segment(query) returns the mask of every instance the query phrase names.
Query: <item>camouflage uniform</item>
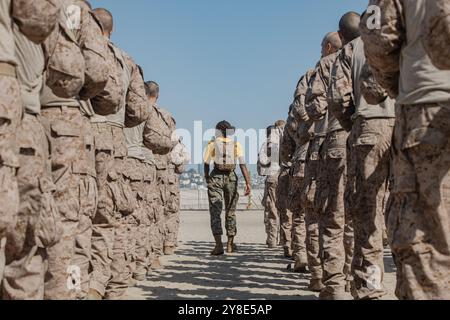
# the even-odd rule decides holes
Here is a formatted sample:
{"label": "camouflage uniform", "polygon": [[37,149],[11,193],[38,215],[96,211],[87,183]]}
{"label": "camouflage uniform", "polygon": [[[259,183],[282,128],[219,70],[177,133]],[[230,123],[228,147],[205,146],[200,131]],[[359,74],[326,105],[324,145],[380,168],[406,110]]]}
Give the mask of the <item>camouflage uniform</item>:
{"label": "camouflage uniform", "polygon": [[[355,280],[356,298],[361,299],[378,299],[386,293],[382,283],[384,275],[384,249],[383,245],[384,215],[384,207],[390,174],[390,150],[395,119],[394,101],[387,99],[387,93],[381,88],[377,89],[377,84],[371,80],[371,72],[367,68],[366,59],[364,53],[364,43],[358,37],[343,48],[334,67],[332,89],[333,93],[330,102],[332,112],[339,120],[344,127],[348,122],[352,132],[348,142],[348,170],[354,178],[354,183],[347,183],[346,198],[348,202],[347,206],[353,218],[355,237],[355,250],[353,264],[353,269]],[[348,108],[354,108],[354,114],[350,115]]]}
{"label": "camouflage uniform", "polygon": [[280,156],[280,141],[283,128],[275,127],[271,131],[266,141],[262,147],[259,154],[259,174],[266,177],[264,195],[262,203],[265,209],[265,216],[264,220],[266,228],[267,240],[267,245],[273,248],[278,246],[281,234],[280,229],[280,218],[277,207],[277,189],[280,170],[279,160]]}
{"label": "camouflage uniform", "polygon": [[[323,281],[326,288],[321,292],[324,298],[338,296],[344,293],[346,282],[350,280],[353,244],[352,230],[345,230],[350,229],[351,223],[344,206],[344,192],[347,181],[346,168],[346,147],[348,135],[333,115],[328,114],[328,131],[320,151],[320,159],[317,189],[315,202],[320,209],[319,224],[321,238],[323,271]],[[327,94],[330,86],[332,67],[336,60],[338,52],[323,58],[319,63],[307,97],[307,109],[309,117],[315,121],[322,119],[328,112]]]}
{"label": "camouflage uniform", "polygon": [[174,164],[172,161],[169,165],[168,174],[169,175],[167,191],[168,193],[167,198],[167,202],[165,224],[165,238],[164,247],[170,248],[174,248],[176,246],[176,242],[179,229],[180,217],[179,219],[180,209],[180,187],[179,174],[183,172],[183,168]]}
{"label": "camouflage uniform", "polygon": [[157,193],[155,201],[155,212],[156,220],[154,232],[152,235],[152,239],[154,250],[154,258],[157,259],[164,255],[163,250],[164,246],[165,224],[165,206],[167,202],[168,172],[168,155],[160,155],[154,154],[156,169]]}
{"label": "camouflage uniform", "polygon": [[281,245],[283,246],[286,256],[292,255],[293,250],[293,246],[292,242],[293,238],[293,214],[289,207],[289,193],[291,185],[291,177],[290,172],[292,164],[292,157],[295,150],[295,142],[291,136],[287,133],[285,128],[281,139],[280,148],[280,165],[281,169],[278,181],[277,190],[277,209],[280,215],[281,231]]}
{"label": "camouflage uniform", "polygon": [[145,247],[138,243],[137,254],[143,256],[145,251],[147,255],[147,263],[146,270],[148,271],[155,257],[154,239],[153,238],[156,233],[157,220],[155,203],[157,198],[157,191],[156,169],[154,156],[150,149],[143,147],[143,151],[145,156],[144,173],[145,197],[145,201],[148,226],[147,225],[145,231],[142,225],[140,232],[143,241],[145,232],[146,242]]}
{"label": "camouflage uniform", "polygon": [[319,190],[317,188],[318,171],[320,160],[320,149],[323,143],[326,132],[327,122],[325,118],[322,123],[316,122],[315,125],[315,136],[310,142],[306,158],[305,174],[304,183],[301,190],[301,201],[303,204],[305,212],[306,233],[307,235],[306,246],[308,258],[308,265],[312,280],[321,280],[323,277],[323,272],[321,258],[321,248],[319,232],[319,217],[322,213],[320,209],[315,202],[316,194]]}
{"label": "camouflage uniform", "polygon": [[0,284],[2,280],[5,265],[5,242],[8,236],[17,222],[17,213],[19,209],[19,194],[16,176],[16,171],[19,165],[18,152],[19,151],[15,143],[15,133],[19,126],[22,115],[22,106],[20,98],[20,89],[16,74],[17,60],[15,56],[14,42],[14,38],[12,30],[11,1],[1,1],[0,8],[0,98],[2,102],[0,109],[0,199],[2,205],[0,209]]}
{"label": "camouflage uniform", "polygon": [[150,239],[152,250],[152,258],[149,264],[155,268],[158,267],[159,259],[163,254],[165,234],[165,216],[169,184],[168,169],[170,158],[169,153],[174,146],[172,139],[173,130],[175,129],[175,122],[171,114],[167,111],[160,108],[156,104],[149,107],[155,115],[147,120],[144,129],[144,144],[151,154],[147,152],[147,161],[155,166],[156,171],[155,175],[156,179],[155,184],[156,189],[153,193],[153,197],[152,214],[154,223],[151,224],[150,233]]}
{"label": "camouflage uniform", "polygon": [[388,210],[387,222],[390,242],[397,268],[397,296],[401,299],[450,299],[450,232],[448,195],[449,185],[449,148],[450,90],[448,85],[450,73],[436,69],[427,55],[422,42],[425,22],[427,0],[408,0],[399,2],[370,1],[381,8],[381,21],[394,27],[377,30],[367,30],[364,18],[361,26],[367,59],[379,83],[397,100],[393,150],[394,184],[392,201]]}
{"label": "camouflage uniform", "polygon": [[211,218],[211,227],[214,236],[222,236],[223,234],[221,215],[222,214],[223,204],[225,204],[225,229],[228,237],[233,237],[237,235],[236,212],[237,204],[239,199],[238,186],[238,177],[234,171],[229,173],[217,171],[215,168],[210,175],[210,180],[208,183],[208,191],[209,203]]}
{"label": "camouflage uniform", "polygon": [[[90,287],[107,299],[121,299],[131,282],[132,270],[133,247],[129,250],[134,241],[130,236],[130,232],[136,222],[133,214],[137,207],[136,194],[132,189],[131,183],[136,179],[125,168],[128,150],[123,129],[127,127],[133,127],[139,125],[149,117],[143,80],[135,63],[120,49],[109,43],[109,59],[119,74],[114,82],[116,86],[107,87],[102,93],[93,100],[94,111],[103,113],[110,108],[119,112],[106,116],[97,115],[92,119],[96,134],[96,163],[99,185],[99,205],[94,221],[92,252],[93,273],[91,277]],[[122,93],[119,105],[115,105],[116,95]]]}
{"label": "camouflage uniform", "polygon": [[267,176],[265,183],[265,188],[263,201],[263,205],[265,209],[265,222],[267,237],[267,244],[273,247],[277,246],[279,242],[280,232],[280,219],[276,205],[277,194],[276,194],[278,183],[279,173],[274,175]]}
{"label": "camouflage uniform", "polygon": [[308,141],[311,136],[309,130],[305,131],[311,122],[307,114],[305,107],[305,100],[310,81],[314,71],[310,69],[298,82],[294,96],[294,101],[286,124],[287,132],[293,138],[292,141],[296,143],[291,148],[295,148],[292,160],[293,164],[291,170],[291,183],[289,205],[290,209],[293,213],[293,256],[297,267],[302,268],[308,264],[307,242],[309,242],[306,223],[306,211],[305,202],[302,201],[301,191],[305,182],[305,173],[307,152],[309,148],[309,141],[304,144],[303,139]]}
{"label": "camouflage uniform", "polygon": [[150,219],[147,210],[147,203],[144,178],[145,174],[145,163],[146,158],[143,149],[143,135],[145,123],[141,124],[132,128],[125,128],[124,131],[128,148],[128,159],[126,163],[126,175],[131,183],[131,188],[135,194],[138,207],[133,214],[135,221],[131,224],[130,241],[130,252],[134,255],[133,260],[134,264],[132,272],[134,277],[138,279],[146,276],[149,262],[148,259],[149,255],[148,250],[148,242]]}
{"label": "camouflage uniform", "polygon": [[[68,83],[64,78],[64,73],[51,73],[55,70],[53,65],[47,70],[46,81],[41,97],[42,114],[48,123],[47,132],[51,142],[52,166],[53,181],[56,185],[54,196],[62,220],[63,232],[61,240],[47,250],[49,258],[49,267],[46,278],[45,289],[45,299],[75,299],[78,290],[78,298],[84,294],[79,292],[83,284],[86,292],[90,239],[90,219],[96,203],[95,174],[92,159],[93,141],[89,126],[86,120],[87,115],[81,101],[68,94],[63,98],[56,96],[55,92],[60,93]],[[88,7],[82,4],[80,8],[81,12],[80,28],[69,30],[67,24],[66,9],[77,2],[66,0],[61,2],[63,6],[61,13],[59,27],[55,32],[64,33],[67,37],[55,35],[51,35],[45,45],[46,53],[49,57],[50,63],[55,59],[74,66],[74,72],[84,69],[84,75],[82,79],[95,79],[99,82],[86,81],[78,92],[89,92],[92,96],[101,91],[107,80],[107,76],[104,71],[97,73],[99,69],[88,69],[86,62],[88,56],[85,49],[86,43],[96,41],[96,59],[93,63],[103,70],[107,69],[104,44],[100,26],[94,22]],[[67,56],[74,60],[77,55],[69,55],[60,48],[66,48],[65,43],[78,47],[82,58],[82,64],[78,65],[78,60],[68,62]],[[58,90],[50,86],[59,84],[63,86]],[[70,279],[74,282],[73,286],[68,284]],[[60,43],[61,39],[66,39],[64,44]],[[79,253],[85,248],[88,252]],[[74,80],[74,86],[78,86]]]}
{"label": "camouflage uniform", "polygon": [[[18,213],[18,221],[12,231],[10,240],[6,247],[6,261],[5,278],[3,282],[3,299],[26,300],[42,300],[44,296],[44,278],[46,270],[46,248],[58,241],[59,233],[61,225],[52,193],[55,187],[52,181],[49,147],[49,143],[40,116],[40,105],[39,96],[43,83],[42,75],[45,67],[44,53],[40,45],[34,43],[21,33],[18,26],[14,25],[13,29],[15,44],[15,53],[18,64],[17,73],[20,84],[20,91],[25,113],[17,133],[17,145],[20,149],[19,154],[20,168],[17,173],[20,196],[20,205]],[[41,3],[35,3],[33,7],[37,5],[39,10],[46,9],[41,0]],[[52,25],[52,19],[46,23]]]}

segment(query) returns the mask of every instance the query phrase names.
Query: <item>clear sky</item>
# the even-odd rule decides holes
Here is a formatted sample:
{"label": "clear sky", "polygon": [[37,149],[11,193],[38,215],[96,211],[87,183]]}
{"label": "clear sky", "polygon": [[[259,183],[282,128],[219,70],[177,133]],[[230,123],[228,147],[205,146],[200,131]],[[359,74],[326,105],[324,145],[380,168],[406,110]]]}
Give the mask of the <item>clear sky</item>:
{"label": "clear sky", "polygon": [[212,127],[220,120],[227,119],[240,128],[265,128],[273,121],[286,116],[298,78],[318,61],[320,54],[320,43],[326,32],[337,30],[340,15],[351,10],[362,12],[369,1],[353,0],[270,0],[90,0],[94,7],[105,7],[111,10],[115,18],[115,32],[112,40],[131,55],[145,70],[146,80],[156,80],[161,86],[160,105],[168,108],[175,115],[179,127],[192,130],[194,120],[203,120],[205,127]]}

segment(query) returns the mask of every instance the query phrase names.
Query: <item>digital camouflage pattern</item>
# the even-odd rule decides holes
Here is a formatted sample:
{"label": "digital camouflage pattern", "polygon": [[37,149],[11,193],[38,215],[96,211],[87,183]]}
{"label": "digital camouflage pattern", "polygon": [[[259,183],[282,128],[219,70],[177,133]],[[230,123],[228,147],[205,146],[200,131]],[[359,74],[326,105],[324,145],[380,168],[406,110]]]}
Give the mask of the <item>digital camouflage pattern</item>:
{"label": "digital camouflage pattern", "polygon": [[48,36],[52,33],[58,22],[60,15],[60,11],[62,6],[60,0],[12,0],[12,16],[15,22],[19,27],[20,31],[30,40],[38,44],[43,43]]}
{"label": "digital camouflage pattern", "polygon": [[162,110],[155,105],[151,106],[154,116],[148,118],[145,125],[144,134],[144,142],[145,146],[151,150],[155,154],[166,154],[171,151],[174,146],[172,139],[174,133],[175,127],[175,123],[170,114],[166,111]]}
{"label": "digital camouflage pattern", "polygon": [[425,35],[423,38],[425,48],[433,63],[437,68],[449,70],[450,68],[450,62],[448,58],[450,54],[450,48],[448,44],[450,43],[450,2],[443,0],[438,0],[434,1],[426,1],[426,18],[425,22],[426,24]]}
{"label": "digital camouflage pattern", "polygon": [[105,57],[108,67],[108,74],[109,78],[104,89],[91,100],[96,114],[103,116],[113,114],[118,112],[123,100],[123,96],[126,94],[123,73],[123,67],[120,61],[116,57],[111,43],[109,41],[107,44],[106,57]]}
{"label": "digital camouflage pattern", "polygon": [[315,199],[317,190],[317,181],[319,174],[318,170],[320,161],[319,151],[324,140],[322,137],[317,137],[310,141],[305,168],[305,175],[303,185],[300,193],[301,195],[301,203],[303,204],[305,212],[306,236],[306,248],[308,261],[308,265],[312,280],[321,280],[323,276],[323,272],[321,258],[321,249],[319,233],[319,217],[321,213],[320,209],[316,205]]}
{"label": "digital camouflage pattern", "polygon": [[56,27],[44,43],[44,50],[46,57],[46,85],[51,88],[52,92],[59,97],[66,98],[72,98],[78,95],[85,82],[85,76],[86,64],[82,52],[72,31],[67,27],[65,10],[61,10],[59,20]]}
{"label": "digital camouflage pattern", "polygon": [[[371,1],[371,4],[382,5],[381,20],[384,27],[380,30],[362,30],[366,55],[377,79],[380,83],[392,96],[397,97],[396,121],[394,134],[393,155],[394,186],[387,216],[388,232],[394,257],[397,267],[397,296],[401,299],[448,299],[450,262],[448,231],[448,213],[445,193],[448,174],[448,169],[446,156],[449,109],[448,71],[441,71],[434,67],[424,48],[422,41],[426,23],[425,18],[427,1],[420,0],[414,1]],[[400,55],[405,58],[399,60]]]}
{"label": "digital camouflage pattern", "polygon": [[87,100],[94,97],[105,88],[109,77],[108,73],[109,69],[108,62],[106,58],[108,48],[106,39],[103,35],[103,31],[101,25],[90,10],[90,8],[84,0],[64,0],[66,5],[74,5],[80,7],[80,25],[76,28],[72,30],[83,55],[85,63],[85,82],[80,94],[80,98],[83,100]]}
{"label": "digital camouflage pattern", "polygon": [[264,196],[262,203],[265,209],[265,222],[267,237],[267,244],[272,247],[278,246],[279,239],[280,235],[280,218],[276,204],[277,200],[277,196],[278,174],[274,175],[266,177]]}
{"label": "digital camouflage pattern", "polygon": [[229,237],[233,237],[237,235],[236,213],[236,209],[239,198],[238,187],[238,179],[235,172],[228,173],[224,173],[213,170],[213,171],[208,182],[208,192],[211,221],[211,228],[214,236],[220,236],[224,235],[221,216],[222,214],[222,210],[225,209],[225,225],[226,235]]}
{"label": "digital camouflage pattern", "polygon": [[353,245],[350,239],[346,239],[345,234],[345,227],[351,225],[350,218],[346,213],[344,202],[344,192],[347,181],[346,168],[346,145],[348,134],[344,130],[339,130],[328,134],[321,148],[317,190],[315,197],[316,207],[320,210],[319,221],[319,227],[321,238],[321,246],[323,270],[323,282],[326,288],[322,293],[323,297],[333,296],[342,294],[345,289],[347,279],[351,271],[351,260],[348,253],[352,251]]}

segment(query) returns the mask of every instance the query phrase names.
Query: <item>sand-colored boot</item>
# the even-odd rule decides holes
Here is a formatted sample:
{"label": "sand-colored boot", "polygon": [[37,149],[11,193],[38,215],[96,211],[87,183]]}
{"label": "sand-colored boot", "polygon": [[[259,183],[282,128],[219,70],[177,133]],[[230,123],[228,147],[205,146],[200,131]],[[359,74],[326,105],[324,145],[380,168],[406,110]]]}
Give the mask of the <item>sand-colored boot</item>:
{"label": "sand-colored boot", "polygon": [[324,288],[324,286],[322,282],[322,279],[311,279],[310,283],[308,287],[309,290],[313,292],[321,292]]}
{"label": "sand-colored boot", "polygon": [[227,253],[231,254],[237,252],[237,247],[234,243],[234,237],[230,237],[228,238],[227,247]]}
{"label": "sand-colored boot", "polygon": [[170,256],[175,254],[175,247],[173,246],[165,246],[164,249],[164,253],[166,256]]}
{"label": "sand-colored boot", "polygon": [[214,236],[216,244],[214,249],[211,253],[212,256],[219,256],[225,254],[224,249],[222,241],[222,237],[220,236]]}
{"label": "sand-colored boot", "polygon": [[155,258],[152,262],[150,266],[151,269],[154,270],[158,270],[163,269],[163,266],[159,258]]}

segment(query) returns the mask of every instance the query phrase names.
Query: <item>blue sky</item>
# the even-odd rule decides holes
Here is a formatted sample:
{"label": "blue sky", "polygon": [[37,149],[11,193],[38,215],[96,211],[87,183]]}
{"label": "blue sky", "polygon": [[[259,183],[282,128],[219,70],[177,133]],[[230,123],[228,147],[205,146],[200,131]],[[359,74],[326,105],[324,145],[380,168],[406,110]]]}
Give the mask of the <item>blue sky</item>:
{"label": "blue sky", "polygon": [[283,0],[279,1],[257,0],[131,0],[91,0],[93,7],[105,7],[111,10],[115,18],[115,32],[112,40],[131,55],[144,68],[147,80],[156,80],[161,86],[160,104],[170,110],[177,119],[178,127],[192,129],[194,120],[203,120],[205,127],[212,127],[220,120],[227,119],[240,128],[264,128],[276,119],[285,118],[297,80],[307,69],[315,65],[320,55],[320,43],[325,33],[336,30],[340,16],[351,9],[361,13],[368,2],[359,0]]}

